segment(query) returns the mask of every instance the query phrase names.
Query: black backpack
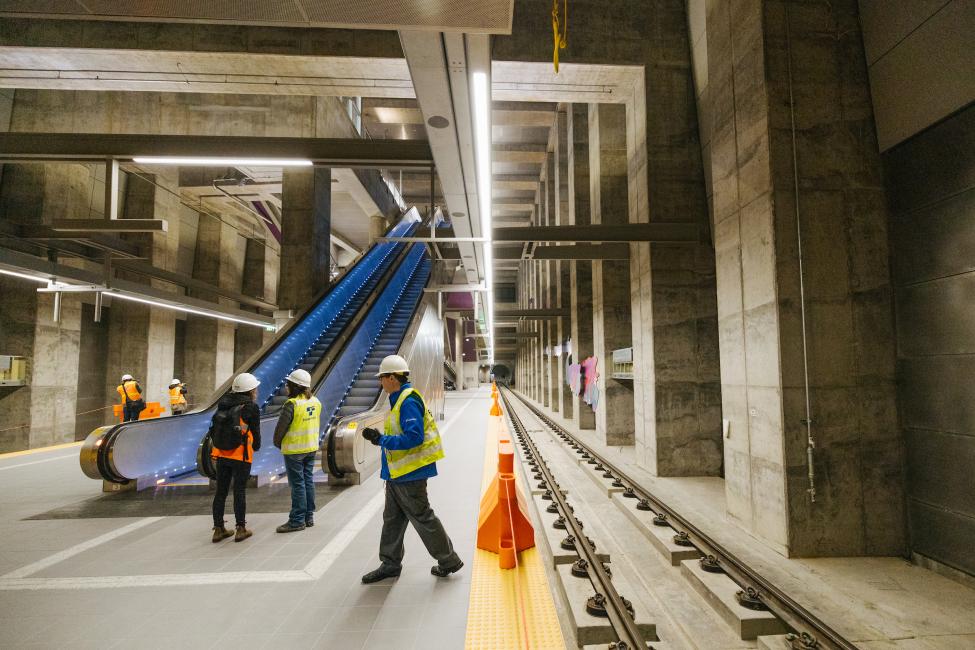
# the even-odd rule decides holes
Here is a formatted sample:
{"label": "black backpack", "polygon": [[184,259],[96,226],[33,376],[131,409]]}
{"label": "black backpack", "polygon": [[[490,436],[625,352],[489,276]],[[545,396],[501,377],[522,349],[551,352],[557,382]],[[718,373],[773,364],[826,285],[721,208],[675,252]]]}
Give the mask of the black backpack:
{"label": "black backpack", "polygon": [[226,410],[218,409],[212,419],[210,430],[210,436],[213,447],[226,451],[232,451],[247,443],[247,433],[241,429],[240,415],[245,404],[241,404]]}

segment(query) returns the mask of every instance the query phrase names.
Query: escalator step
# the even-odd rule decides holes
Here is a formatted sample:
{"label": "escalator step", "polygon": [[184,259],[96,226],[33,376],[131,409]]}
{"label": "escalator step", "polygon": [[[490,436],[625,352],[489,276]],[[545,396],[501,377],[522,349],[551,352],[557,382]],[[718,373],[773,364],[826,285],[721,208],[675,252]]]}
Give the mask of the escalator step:
{"label": "escalator step", "polygon": [[364,408],[371,407],[376,398],[367,396],[357,397],[348,396],[345,402],[345,406],[356,406]]}
{"label": "escalator step", "polygon": [[361,388],[357,386],[349,390],[349,397],[361,397],[370,398],[374,400],[376,396],[376,390],[373,388]]}

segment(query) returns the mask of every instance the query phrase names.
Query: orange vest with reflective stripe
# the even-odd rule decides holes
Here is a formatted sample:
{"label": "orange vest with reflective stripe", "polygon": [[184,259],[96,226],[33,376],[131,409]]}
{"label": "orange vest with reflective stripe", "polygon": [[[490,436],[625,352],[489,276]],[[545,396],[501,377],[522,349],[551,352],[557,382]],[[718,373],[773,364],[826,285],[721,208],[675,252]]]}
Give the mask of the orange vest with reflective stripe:
{"label": "orange vest with reflective stripe", "polygon": [[183,406],[187,403],[185,398],[182,393],[182,386],[176,386],[169,389],[170,402],[171,406]]}
{"label": "orange vest with reflective stripe", "polygon": [[130,401],[135,402],[142,398],[137,386],[137,382],[134,380],[127,380],[117,387],[117,390],[121,397],[123,405],[126,401],[126,397]]}
{"label": "orange vest with reflective stripe", "polygon": [[241,430],[247,432],[246,459],[244,455],[245,449],[244,445],[239,446],[233,450],[224,450],[212,447],[211,458],[223,458],[240,461],[253,462],[254,453],[253,446],[253,435],[244,419],[240,417]]}

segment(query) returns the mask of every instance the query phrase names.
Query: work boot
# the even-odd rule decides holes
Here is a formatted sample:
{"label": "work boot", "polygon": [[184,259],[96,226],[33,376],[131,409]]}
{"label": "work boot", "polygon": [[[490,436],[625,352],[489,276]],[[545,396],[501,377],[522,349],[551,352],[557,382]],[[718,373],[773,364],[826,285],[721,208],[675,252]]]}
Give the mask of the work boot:
{"label": "work boot", "polygon": [[232,531],[227,530],[224,525],[223,525],[213,527],[212,543],[218,543],[229,537],[233,535]]}
{"label": "work boot", "polygon": [[236,531],[234,535],[234,542],[240,542],[245,540],[253,535],[252,531],[246,529],[245,524],[238,524],[236,527]]}
{"label": "work boot", "polygon": [[305,523],[305,527],[308,528],[314,527],[314,521],[311,519],[306,519]]}
{"label": "work boot", "polygon": [[276,531],[279,533],[286,533],[300,531],[305,529],[306,525],[303,523],[298,525],[294,525],[289,521],[277,527]]}
{"label": "work boot", "polygon": [[382,565],[377,569],[372,571],[362,576],[361,581],[365,584],[369,584],[377,582],[387,578],[399,577],[401,573],[401,569],[393,569]]}
{"label": "work boot", "polygon": [[431,568],[431,574],[440,578],[444,578],[460,570],[465,565],[461,560],[456,565],[449,567],[443,567],[438,564]]}

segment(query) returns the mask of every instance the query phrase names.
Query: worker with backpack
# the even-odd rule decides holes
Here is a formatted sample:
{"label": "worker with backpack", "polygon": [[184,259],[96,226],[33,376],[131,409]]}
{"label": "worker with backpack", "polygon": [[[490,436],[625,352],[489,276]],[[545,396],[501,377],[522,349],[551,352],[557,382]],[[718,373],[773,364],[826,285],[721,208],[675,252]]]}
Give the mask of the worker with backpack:
{"label": "worker with backpack", "polygon": [[[216,543],[234,535],[234,542],[240,542],[252,536],[252,531],[246,529],[246,488],[254,455],[261,447],[260,422],[260,410],[256,402],[259,381],[253,374],[243,373],[234,378],[230,392],[220,398],[208,432],[212,447],[212,456],[216,464],[217,486],[212,506],[214,523],[212,541]],[[236,530],[232,533],[224,527],[225,503],[232,483],[233,487]]]}

